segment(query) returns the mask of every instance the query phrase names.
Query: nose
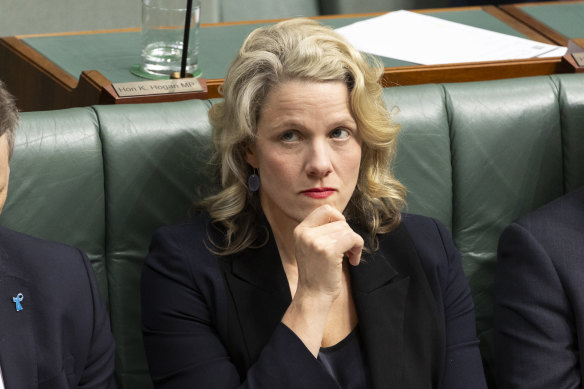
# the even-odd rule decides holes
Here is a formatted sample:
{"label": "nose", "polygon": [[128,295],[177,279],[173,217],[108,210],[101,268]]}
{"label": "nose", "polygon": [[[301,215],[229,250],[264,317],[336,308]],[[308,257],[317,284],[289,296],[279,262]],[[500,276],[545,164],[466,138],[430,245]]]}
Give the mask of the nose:
{"label": "nose", "polygon": [[328,145],[326,141],[313,141],[311,147],[307,150],[306,171],[308,176],[319,178],[325,177],[331,173],[333,169]]}

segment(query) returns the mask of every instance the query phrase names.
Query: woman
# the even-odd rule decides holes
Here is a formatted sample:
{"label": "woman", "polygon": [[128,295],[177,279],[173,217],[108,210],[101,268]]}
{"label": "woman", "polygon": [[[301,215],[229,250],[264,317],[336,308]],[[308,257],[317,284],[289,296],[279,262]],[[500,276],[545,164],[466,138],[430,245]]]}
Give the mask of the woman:
{"label": "woman", "polygon": [[215,157],[223,190],[202,202],[206,212],[188,222],[159,230],[154,237],[142,278],[144,338],[152,376],[157,388],[481,388],[485,387],[475,331],[473,305],[457,251],[441,224],[423,217],[400,215],[406,190],[389,172],[388,162],[395,152],[398,125],[393,125],[381,99],[380,69],[330,29],[303,19],[283,22],[251,33],[230,68],[223,87],[224,102],[214,106],[209,114],[214,130]]}

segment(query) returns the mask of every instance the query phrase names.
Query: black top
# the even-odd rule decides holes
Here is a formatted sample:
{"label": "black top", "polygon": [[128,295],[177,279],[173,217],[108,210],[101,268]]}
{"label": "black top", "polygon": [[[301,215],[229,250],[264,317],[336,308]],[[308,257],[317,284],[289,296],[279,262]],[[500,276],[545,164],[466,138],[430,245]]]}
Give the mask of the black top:
{"label": "black top", "polygon": [[318,355],[318,359],[327,371],[337,382],[342,389],[366,389],[371,387],[367,369],[363,355],[362,348],[362,343],[357,328],[354,328],[348,336],[334,346],[321,348]]}

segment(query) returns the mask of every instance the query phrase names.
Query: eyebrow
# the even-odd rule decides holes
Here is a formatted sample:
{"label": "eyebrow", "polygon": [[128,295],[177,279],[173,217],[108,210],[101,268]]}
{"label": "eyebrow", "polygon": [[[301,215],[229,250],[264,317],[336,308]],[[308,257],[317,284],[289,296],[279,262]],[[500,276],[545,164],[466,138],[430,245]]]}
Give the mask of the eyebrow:
{"label": "eyebrow", "polygon": [[[295,119],[284,119],[281,121],[274,121],[272,128],[295,127],[301,129],[306,129],[307,126],[301,122]],[[357,121],[351,116],[346,116],[335,121],[329,124],[331,128],[342,127],[351,127],[358,128]]]}

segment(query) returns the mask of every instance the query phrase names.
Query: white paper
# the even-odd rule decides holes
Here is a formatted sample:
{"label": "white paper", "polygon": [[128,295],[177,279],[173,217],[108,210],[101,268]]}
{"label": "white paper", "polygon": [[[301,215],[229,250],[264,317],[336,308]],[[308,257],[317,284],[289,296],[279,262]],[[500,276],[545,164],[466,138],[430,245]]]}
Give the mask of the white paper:
{"label": "white paper", "polygon": [[568,49],[448,21],[431,16],[400,10],[335,29],[359,50],[371,54],[425,65],[519,59],[549,56],[563,56]]}

